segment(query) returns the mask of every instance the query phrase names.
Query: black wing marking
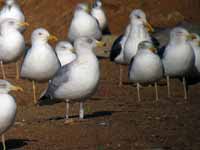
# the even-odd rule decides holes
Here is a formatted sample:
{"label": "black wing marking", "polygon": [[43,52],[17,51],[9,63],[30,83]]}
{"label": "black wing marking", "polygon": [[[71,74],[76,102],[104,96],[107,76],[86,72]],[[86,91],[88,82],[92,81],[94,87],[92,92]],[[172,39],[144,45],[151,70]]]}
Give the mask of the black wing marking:
{"label": "black wing marking", "polygon": [[120,54],[122,47],[121,48],[121,43],[120,43],[124,35],[125,34],[123,34],[119,36],[114,42],[111,49],[110,58],[111,61],[114,61],[116,57]]}

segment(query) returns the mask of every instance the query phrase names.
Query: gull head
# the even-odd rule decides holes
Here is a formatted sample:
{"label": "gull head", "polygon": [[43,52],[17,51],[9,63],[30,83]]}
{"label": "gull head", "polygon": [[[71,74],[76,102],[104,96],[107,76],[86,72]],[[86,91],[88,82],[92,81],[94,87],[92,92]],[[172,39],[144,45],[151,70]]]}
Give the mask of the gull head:
{"label": "gull head", "polygon": [[102,1],[100,0],[95,0],[93,4],[93,8],[101,8],[102,6]]}
{"label": "gull head", "polygon": [[42,28],[37,28],[39,29],[35,29],[32,34],[31,39],[32,43],[37,42],[43,43],[47,43],[49,41],[57,41],[58,40],[56,36],[50,34],[46,29]]}
{"label": "gull head", "polygon": [[172,29],[170,33],[170,41],[175,43],[178,44],[176,43],[181,43],[193,40],[194,39],[195,39],[194,35],[190,34],[185,28],[179,27],[175,27],[177,28]]}
{"label": "gull head", "polygon": [[77,39],[76,39],[74,43],[74,47],[76,51],[76,53],[84,53],[88,51],[94,50],[95,47],[102,47],[106,45],[104,42],[98,41],[96,39],[89,37],[81,37]]}
{"label": "gull head", "polygon": [[153,32],[154,30],[153,28],[147,20],[146,18],[146,14],[140,9],[136,9],[132,11],[129,17],[131,21],[131,24],[140,25],[144,25],[147,29],[149,32]]}
{"label": "gull head", "polygon": [[4,3],[8,6],[10,7],[16,3],[16,0],[4,0]]}
{"label": "gull head", "polygon": [[154,53],[157,51],[152,42],[147,41],[143,41],[139,43],[138,47],[138,51],[145,50],[149,50]]}
{"label": "gull head", "polygon": [[73,52],[74,50],[74,49],[71,43],[66,41],[63,41],[59,42],[56,46],[55,51],[58,52],[65,51],[69,51]]}
{"label": "gull head", "polygon": [[9,82],[5,80],[0,80],[0,93],[3,94],[9,93],[11,91],[18,91],[23,92],[23,89],[21,87],[13,85]]}
{"label": "gull head", "polygon": [[198,34],[194,33],[190,34],[194,37],[193,38],[191,42],[191,44],[195,44],[193,45],[200,47],[200,36]]}
{"label": "gull head", "polygon": [[91,9],[89,4],[87,3],[79,3],[76,7],[76,11],[84,11],[88,13],[89,13]]}
{"label": "gull head", "polygon": [[3,29],[11,29],[9,28],[13,29],[20,30],[22,26],[23,27],[27,27],[30,25],[26,22],[21,22],[15,19],[6,19],[2,21],[0,25],[0,28]]}

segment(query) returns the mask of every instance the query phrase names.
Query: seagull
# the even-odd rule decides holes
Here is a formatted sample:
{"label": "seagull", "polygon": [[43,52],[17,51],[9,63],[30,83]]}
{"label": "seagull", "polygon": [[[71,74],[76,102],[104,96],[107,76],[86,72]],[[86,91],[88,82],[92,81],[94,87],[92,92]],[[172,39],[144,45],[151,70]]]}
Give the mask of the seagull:
{"label": "seagull", "polygon": [[43,97],[39,99],[39,105],[43,105],[52,103],[57,99],[64,99],[66,103],[66,122],[64,123],[70,123],[74,121],[70,119],[69,118],[69,102],[80,102],[80,111],[79,118],[82,119],[84,118],[84,112],[83,103],[96,92],[100,78],[100,71],[99,64],[98,60],[93,51],[96,46],[104,46],[102,42],[97,41],[94,39],[90,37],[82,37],[77,39],[76,39],[74,43],[74,47],[76,51],[77,57],[73,62],[61,67],[49,84],[48,88],[46,92]]}
{"label": "seagull", "polygon": [[70,45],[72,44],[66,41],[62,41],[60,42],[56,45],[56,46],[55,50],[59,60],[60,60],[61,66],[63,66],[67,64],[73,62],[71,61],[75,60],[76,56],[77,55],[73,53],[74,48],[72,47],[74,46]]}
{"label": "seagull", "polygon": [[22,93],[23,89],[21,87],[15,86],[8,82],[9,81],[4,80],[0,80],[0,114],[0,134],[2,137],[3,150],[6,150],[5,139],[5,132],[14,124],[16,116],[16,112],[17,106],[14,97],[13,97],[7,93],[11,92],[9,91],[21,91]]}
{"label": "seagull", "polygon": [[164,66],[165,76],[167,77],[168,97],[172,96],[171,95],[170,90],[170,77],[180,77],[183,79],[184,95],[184,99],[187,99],[186,81],[185,78],[186,74],[192,69],[195,61],[195,55],[193,50],[191,46],[188,41],[194,38],[192,34],[191,34],[185,29],[181,27],[177,27],[173,29],[170,34],[170,40],[164,51],[162,61]]}
{"label": "seagull", "polygon": [[136,55],[138,48],[138,44],[143,41],[152,41],[150,36],[148,32],[153,32],[153,28],[152,27],[147,21],[145,13],[141,10],[140,9],[136,9],[132,11],[130,15],[130,31],[127,39],[124,46],[124,62],[125,60],[126,64],[129,64],[133,56],[134,57]]}
{"label": "seagull", "polygon": [[104,35],[111,34],[110,30],[108,26],[108,22],[107,17],[102,7],[102,5],[103,5],[101,0],[95,0],[92,7],[91,11],[91,15],[95,18],[96,18],[99,24],[100,29],[102,30],[102,34]]}
{"label": "seagull", "polygon": [[141,101],[140,92],[140,84],[149,84],[154,83],[155,87],[156,95],[156,102],[158,99],[158,94],[157,81],[161,79],[163,76],[163,67],[162,62],[159,56],[155,53],[156,51],[156,49],[152,43],[148,41],[142,41],[138,46],[138,50],[135,56],[132,60],[129,66],[129,80],[137,84],[138,101]]}
{"label": "seagull", "polygon": [[7,79],[6,78],[5,72],[3,64],[4,63],[16,62],[16,78],[19,79],[19,75],[18,60],[22,55],[24,51],[25,47],[25,41],[23,35],[19,32],[19,28],[28,26],[28,23],[26,22],[21,22],[17,20],[13,19],[5,19],[0,25],[0,60],[3,77],[3,79]]}
{"label": "seagull", "polygon": [[33,31],[31,39],[32,45],[32,46],[27,52],[23,61],[21,69],[21,76],[22,78],[26,78],[32,80],[33,88],[33,93],[35,105],[37,103],[35,87],[35,81],[42,82],[44,82],[50,80],[55,74],[60,67],[60,63],[54,50],[48,43],[48,41],[57,41],[57,38],[54,36],[49,34],[49,33],[46,29],[42,28],[38,28]]}
{"label": "seagull", "polygon": [[128,25],[126,29],[126,32],[118,37],[114,42],[112,46],[110,56],[110,60],[118,64],[119,64],[120,67],[119,72],[120,76],[119,74],[119,87],[123,86],[122,85],[123,73],[123,66],[121,66],[125,64],[124,57],[124,46],[129,34],[130,30],[130,25]]}
{"label": "seagull", "polygon": [[[0,12],[0,23],[4,21],[6,19],[10,18],[15,19],[21,22],[25,22],[25,17],[19,5],[16,0],[4,0],[5,5],[3,7]],[[19,29],[21,32],[24,31],[25,28],[24,27],[20,27],[20,29]]]}
{"label": "seagull", "polygon": [[68,37],[69,41],[73,43],[75,39],[76,39],[83,36],[92,37],[98,40],[100,40],[102,36],[102,34],[99,26],[97,21],[94,17],[89,14],[90,9],[88,5],[85,4],[85,5],[81,3],[82,4],[78,4],[77,6],[73,17],[71,23],[69,30]]}
{"label": "seagull", "polygon": [[194,51],[195,57],[195,63],[192,69],[186,76],[186,82],[187,88],[188,90],[188,85],[190,85],[198,83],[200,80],[200,36],[198,34],[194,33],[191,34],[195,37],[194,38],[191,42],[190,40],[190,43]]}

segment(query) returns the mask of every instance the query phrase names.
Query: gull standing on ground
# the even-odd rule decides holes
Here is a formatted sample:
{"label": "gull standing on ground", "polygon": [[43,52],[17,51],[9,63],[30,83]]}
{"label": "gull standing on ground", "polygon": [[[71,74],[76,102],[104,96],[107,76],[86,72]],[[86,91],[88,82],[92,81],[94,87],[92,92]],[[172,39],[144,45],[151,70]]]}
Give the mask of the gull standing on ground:
{"label": "gull standing on ground", "polygon": [[57,38],[54,36],[49,34],[48,30],[41,28],[37,28],[39,29],[34,30],[31,38],[32,46],[27,52],[23,61],[22,67],[21,70],[21,76],[22,78],[26,78],[32,80],[33,88],[34,103],[37,103],[35,81],[44,82],[49,80],[53,77],[60,67],[60,63],[54,50],[48,43],[48,41],[52,40],[53,41],[57,41]]}
{"label": "gull standing on ground", "polygon": [[114,42],[111,49],[110,56],[110,60],[115,62],[115,63],[119,64],[119,87],[123,86],[122,85],[123,75],[123,65],[125,65],[126,64],[124,60],[124,46],[129,34],[130,30],[130,25],[128,25],[126,29],[126,32],[118,37]]}
{"label": "gull standing on ground", "polygon": [[12,84],[5,80],[0,80],[0,134],[2,137],[3,150],[6,150],[5,139],[4,135],[7,130],[14,124],[16,115],[16,110],[17,108],[15,100],[12,96],[8,94],[11,91],[22,91],[24,90],[20,87],[12,85]]}
{"label": "gull standing on ground", "polygon": [[135,11],[134,9],[130,15],[130,31],[127,39],[124,46],[124,62],[125,60],[126,64],[129,64],[132,58],[136,55],[138,48],[138,44],[143,41],[152,41],[150,36],[148,32],[153,32],[153,28],[152,27],[147,21],[145,13],[141,10],[140,9],[136,9]]}
{"label": "gull standing on ground", "polygon": [[137,53],[136,54],[129,66],[129,79],[135,83],[137,83],[137,86],[138,100],[141,101],[140,92],[139,87],[140,89],[140,84],[149,84],[154,83],[155,87],[156,102],[158,99],[158,94],[157,81],[161,79],[163,76],[163,69],[162,62],[159,56],[155,53],[156,49],[152,43],[148,41],[144,41],[139,44]]}
{"label": "gull standing on ground", "polygon": [[[9,18],[15,19],[21,22],[24,22],[25,21],[25,17],[21,9],[16,0],[4,0],[5,6],[4,5],[0,12],[0,23],[6,19],[10,19]],[[20,27],[19,29],[21,32],[24,31],[25,28],[24,27]]]}
{"label": "gull standing on ground", "polygon": [[92,37],[100,41],[102,34],[99,27],[97,20],[92,16],[89,13],[90,10],[89,5],[84,4],[80,3],[82,4],[78,4],[77,6],[73,17],[71,23],[69,30],[68,37],[69,41],[73,43],[77,38],[86,36],[88,37]]}
{"label": "gull standing on ground", "polygon": [[194,39],[193,39],[190,43],[194,51],[195,57],[195,63],[192,69],[186,76],[186,81],[187,89],[188,91],[188,86],[194,84],[199,83],[200,81],[200,36],[198,34],[194,33],[191,34],[196,38]]}
{"label": "gull standing on ground", "polygon": [[94,0],[94,1],[91,11],[91,15],[95,18],[96,18],[99,24],[99,26],[101,30],[103,35],[110,34],[111,34],[110,30],[109,30],[107,17],[102,7],[102,5],[103,5],[101,0]]}
{"label": "gull standing on ground", "polygon": [[28,26],[28,23],[19,21],[14,19],[5,19],[0,25],[0,33],[1,31],[0,38],[0,60],[3,77],[3,79],[7,79],[6,78],[5,72],[3,64],[4,63],[16,62],[16,74],[16,78],[19,79],[19,72],[18,63],[16,61],[21,57],[24,51],[25,47],[25,43],[23,35],[19,32],[19,28],[23,26],[23,27]]}
{"label": "gull standing on ground", "polygon": [[96,46],[103,46],[103,43],[95,40],[95,39],[88,37],[81,37],[74,42],[74,47],[76,51],[77,57],[73,62],[62,67],[59,70],[55,76],[51,81],[46,92],[42,98],[40,98],[39,104],[42,105],[53,103],[54,103],[55,99],[64,99],[66,102],[66,123],[70,123],[74,120],[69,119],[69,102],[80,102],[80,113],[79,115],[80,119],[84,119],[84,112],[83,103],[91,96],[96,92],[100,78],[100,71],[99,64],[98,60],[93,51]]}
{"label": "gull standing on ground", "polygon": [[59,60],[60,60],[61,66],[63,66],[67,64],[73,62],[71,61],[75,60],[76,56],[77,55],[73,53],[74,49],[71,43],[70,43],[66,41],[62,41],[60,42],[59,42],[56,46],[55,50]]}
{"label": "gull standing on ground", "polygon": [[193,67],[195,60],[195,55],[193,50],[188,40],[191,40],[194,36],[189,33],[186,29],[179,27],[177,27],[173,29],[170,34],[170,40],[164,51],[162,61],[164,66],[165,76],[167,77],[168,97],[172,96],[171,95],[170,90],[170,77],[180,77],[183,79],[184,95],[184,99],[187,99],[186,81],[185,78],[186,74],[190,72]]}

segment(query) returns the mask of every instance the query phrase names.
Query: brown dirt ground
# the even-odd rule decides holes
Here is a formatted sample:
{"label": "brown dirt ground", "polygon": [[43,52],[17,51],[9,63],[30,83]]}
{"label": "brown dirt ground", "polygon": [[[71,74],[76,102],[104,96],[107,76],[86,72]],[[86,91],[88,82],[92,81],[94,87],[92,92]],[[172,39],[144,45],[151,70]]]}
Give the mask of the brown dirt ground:
{"label": "brown dirt ground", "polygon": [[[125,85],[121,88],[118,87],[118,66],[106,60],[101,60],[101,83],[96,93],[86,104],[86,120],[71,125],[63,125],[65,109],[65,104],[61,103],[51,106],[39,107],[33,106],[31,82],[24,80],[15,81],[15,64],[6,65],[6,70],[7,76],[11,82],[22,86],[26,91],[23,93],[12,93],[16,98],[18,106],[17,123],[7,132],[6,136],[8,149],[33,150],[130,150],[162,150],[160,148],[167,150],[199,150],[200,146],[200,111],[199,92],[200,88],[197,84],[189,89],[189,101],[183,101],[183,91],[180,81],[173,81],[173,98],[167,99],[166,86],[159,86],[160,102],[154,103],[154,94],[152,86],[141,89],[142,97],[142,102],[138,103],[136,96],[136,88],[129,85]],[[104,0],[105,5],[105,9],[108,15],[111,31],[115,34],[119,34],[123,32],[128,20],[128,15],[133,8],[141,8],[146,11],[150,21],[155,26],[166,26],[173,25],[177,22],[184,19],[197,23],[200,21],[200,15],[194,15],[199,12],[200,4],[199,0],[126,0]],[[28,21],[31,25],[25,33],[26,40],[29,41],[31,31],[37,27],[45,27],[52,33],[56,34],[61,39],[66,39],[67,31],[74,7],[80,1],[76,0],[26,0],[23,9],[27,17]],[[71,110],[72,117],[77,117],[78,111],[78,104],[75,104]],[[46,86],[46,84],[37,84],[37,95],[39,96],[42,91]],[[124,81],[127,81],[127,72]]]}

